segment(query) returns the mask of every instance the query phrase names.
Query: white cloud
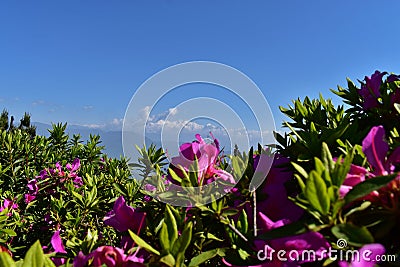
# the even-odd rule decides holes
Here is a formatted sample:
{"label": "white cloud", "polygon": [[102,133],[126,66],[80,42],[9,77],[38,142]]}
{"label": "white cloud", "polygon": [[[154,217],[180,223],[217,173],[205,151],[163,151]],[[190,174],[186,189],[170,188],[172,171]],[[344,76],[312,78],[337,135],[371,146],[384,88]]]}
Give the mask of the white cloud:
{"label": "white cloud", "polygon": [[39,106],[44,105],[47,103],[43,100],[37,100],[33,102],[32,103],[33,106]]}
{"label": "white cloud", "polygon": [[106,124],[83,124],[79,126],[82,126],[87,127],[91,129],[104,129],[106,126]]}
{"label": "white cloud", "polygon": [[114,118],[111,123],[111,124],[115,126],[119,126],[122,125],[123,119],[121,118]]}
{"label": "white cloud", "polygon": [[86,105],[82,107],[84,108],[83,109],[87,111],[90,110],[91,110],[95,107],[91,105]]}

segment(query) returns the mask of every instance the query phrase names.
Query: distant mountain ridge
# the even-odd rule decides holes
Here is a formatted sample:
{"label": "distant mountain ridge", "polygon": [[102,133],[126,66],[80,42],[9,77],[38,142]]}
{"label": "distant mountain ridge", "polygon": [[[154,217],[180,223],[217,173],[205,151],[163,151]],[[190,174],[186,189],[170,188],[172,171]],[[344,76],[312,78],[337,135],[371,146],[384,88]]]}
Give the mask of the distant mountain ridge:
{"label": "distant mountain ridge", "polygon": [[[75,134],[81,134],[81,140],[85,142],[89,139],[90,134],[100,136],[101,145],[105,147],[103,153],[107,154],[109,157],[118,158],[122,155],[123,157],[122,138],[122,130],[108,130],[101,128],[95,128],[83,125],[79,125],[67,124],[66,133],[71,137]],[[160,134],[158,133],[149,133],[145,138],[146,145],[154,144],[158,147],[162,146]],[[50,135],[48,130],[53,127],[49,124],[38,122],[32,122],[32,125],[35,125],[37,127],[36,132],[39,135],[48,136]],[[222,148],[223,146],[225,154],[230,154],[230,148],[223,145],[229,144],[229,139],[223,136],[216,136],[220,142]],[[194,140],[194,134],[185,134],[180,138],[181,142],[190,142]],[[166,140],[164,143],[167,147],[171,148],[171,145],[175,143],[170,140]],[[139,141],[136,145],[142,146]],[[133,147],[136,144],[132,144]]]}
{"label": "distant mountain ridge", "polygon": [[[98,128],[93,128],[85,126],[79,125],[71,125],[67,124],[66,133],[68,133],[71,138],[75,134],[80,134],[82,139],[85,143],[89,138],[90,134],[95,135],[100,135],[101,145],[105,147],[103,151],[106,154],[110,157],[118,158],[123,155],[122,140],[122,131],[109,131]],[[31,123],[37,127],[36,132],[39,135],[48,136],[50,135],[48,129],[52,128],[51,124],[47,124],[38,122]],[[147,139],[145,143],[152,143],[151,139]]]}

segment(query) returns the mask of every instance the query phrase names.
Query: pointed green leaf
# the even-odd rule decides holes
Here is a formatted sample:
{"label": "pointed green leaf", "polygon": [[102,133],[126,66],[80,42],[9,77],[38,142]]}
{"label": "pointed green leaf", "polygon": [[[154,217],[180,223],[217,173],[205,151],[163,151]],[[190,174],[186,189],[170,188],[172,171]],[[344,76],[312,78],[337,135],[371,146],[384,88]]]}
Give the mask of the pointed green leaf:
{"label": "pointed green leaf", "polygon": [[321,156],[326,168],[331,171],[333,170],[334,166],[334,164],[332,156],[329,150],[329,149],[328,145],[324,142],[322,144],[322,149]]}
{"label": "pointed green leaf", "polygon": [[203,252],[196,256],[192,258],[192,259],[189,264],[189,267],[193,267],[198,266],[203,263],[213,258],[218,255],[219,256],[225,256],[224,249],[218,248],[216,249],[215,249]]}
{"label": "pointed green leaf", "polygon": [[334,235],[339,239],[345,239],[348,244],[349,245],[361,247],[365,244],[372,243],[374,242],[374,239],[372,235],[365,226],[360,227],[352,224],[346,223],[348,224],[343,224],[335,225],[331,230]]}
{"label": "pointed green leaf", "polygon": [[162,226],[160,230],[160,234],[159,239],[160,237],[160,243],[162,247],[163,251],[168,252],[170,251],[170,242],[169,238],[168,227],[165,222],[162,222]]}
{"label": "pointed green leaf", "polygon": [[170,245],[173,246],[178,237],[178,228],[176,220],[174,215],[171,209],[173,209],[170,205],[166,205],[165,216],[164,221],[165,219],[165,223],[167,226],[168,234]]}
{"label": "pointed green leaf", "polygon": [[0,252],[0,266],[9,267],[15,267],[16,265],[16,264],[13,260],[11,256],[6,252]]}
{"label": "pointed green leaf", "polygon": [[167,254],[167,255],[162,257],[160,260],[160,262],[165,264],[170,267],[178,266],[180,265],[176,265],[176,263],[175,259],[172,254]]}
{"label": "pointed green leaf", "polygon": [[130,230],[128,230],[131,237],[135,243],[139,246],[143,248],[149,252],[155,254],[159,256],[160,254],[160,252],[155,249],[149,244],[146,242],[141,238],[133,232]]}
{"label": "pointed green leaf", "polygon": [[27,252],[24,258],[24,260],[22,266],[23,267],[43,267],[44,263],[44,254],[40,243],[38,239],[30,248]]}
{"label": "pointed green leaf", "polygon": [[364,182],[360,183],[353,187],[353,189],[349,191],[346,195],[344,199],[346,203],[346,204],[358,199],[367,195],[373,191],[377,190],[384,186],[385,186],[395,178],[397,174],[391,174],[393,175],[384,176],[380,176],[367,179]]}
{"label": "pointed green leaf", "polygon": [[315,210],[319,211],[322,215],[326,215],[329,211],[330,205],[329,197],[327,193],[327,187],[324,181],[321,177],[315,170],[310,172],[309,177],[306,182],[306,186],[304,194],[311,205]]}

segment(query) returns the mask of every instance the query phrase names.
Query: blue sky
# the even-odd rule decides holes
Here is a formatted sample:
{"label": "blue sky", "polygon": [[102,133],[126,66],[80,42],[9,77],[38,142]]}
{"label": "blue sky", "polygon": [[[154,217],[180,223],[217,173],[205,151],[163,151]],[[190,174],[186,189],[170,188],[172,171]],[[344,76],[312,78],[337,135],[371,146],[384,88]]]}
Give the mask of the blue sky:
{"label": "blue sky", "polygon": [[[32,120],[46,123],[61,122],[113,129],[120,127],[127,106],[136,89],[153,74],[175,64],[197,60],[214,61],[229,65],[245,73],[259,86],[269,103],[278,127],[284,118],[279,112],[278,105],[287,106],[294,98],[307,96],[317,97],[320,91],[325,97],[334,97],[328,90],[339,84],[345,86],[347,76],[356,81],[378,70],[400,73],[400,36],[397,32],[400,23],[398,19],[399,1],[372,1],[368,0],[342,1],[169,1],[97,1],[1,1],[0,6],[0,105],[18,118],[26,111],[32,114]],[[155,111],[161,113],[194,95],[189,90],[164,99]],[[239,111],[245,113],[246,107],[229,100]],[[220,99],[229,99],[228,95],[220,94]]]}

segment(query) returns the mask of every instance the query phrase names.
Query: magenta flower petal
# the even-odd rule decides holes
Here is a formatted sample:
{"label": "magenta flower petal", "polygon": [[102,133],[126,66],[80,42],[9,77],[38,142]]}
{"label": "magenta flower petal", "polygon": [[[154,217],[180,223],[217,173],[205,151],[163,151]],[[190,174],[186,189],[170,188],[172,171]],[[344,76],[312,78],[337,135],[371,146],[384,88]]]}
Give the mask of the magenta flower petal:
{"label": "magenta flower petal", "polygon": [[37,183],[38,182],[34,179],[32,179],[32,180],[28,182],[27,186],[29,190],[30,190],[32,194],[37,194],[39,189]]}
{"label": "magenta flower petal", "polygon": [[365,76],[365,83],[358,92],[363,98],[364,99],[363,108],[366,109],[377,107],[379,104],[377,98],[380,97],[380,87],[382,83],[382,78],[386,73],[387,72],[380,73],[382,72],[377,71],[370,77]]}
{"label": "magenta flower petal", "polygon": [[395,81],[399,81],[400,79],[400,75],[398,75],[390,74],[387,79],[387,82],[390,83]]}
{"label": "magenta flower petal", "polygon": [[86,256],[80,251],[76,257],[74,258],[73,262],[73,266],[76,267],[85,267],[87,262],[89,258],[90,257]]}
{"label": "magenta flower petal", "polygon": [[[219,145],[218,141],[214,138],[214,144],[210,144],[205,142],[199,134],[196,134],[196,138],[197,140],[191,143],[185,143],[180,146],[180,155],[171,159],[171,163],[170,168],[173,169],[178,176],[182,176],[182,168],[186,171],[191,171],[197,158],[197,162],[198,182],[203,181],[203,185],[208,184],[218,179],[229,182],[235,185],[235,182],[232,175],[225,171],[218,168],[218,156],[220,152],[219,149]],[[173,180],[169,174],[166,178],[173,183],[178,184],[178,182]],[[228,191],[231,189],[227,189]]]}
{"label": "magenta flower petal", "polygon": [[72,168],[71,171],[75,171],[79,169],[80,167],[80,160],[79,158],[75,158],[72,164]]}
{"label": "magenta flower petal", "polygon": [[376,126],[372,127],[370,131],[362,143],[362,149],[367,158],[369,163],[374,167],[375,171],[378,175],[386,175],[387,173],[384,167],[385,158],[389,148],[388,144],[384,141],[385,131],[383,126]]}
{"label": "magenta flower petal", "polygon": [[260,230],[260,232],[261,234],[269,231],[273,229],[278,228],[287,224],[291,222],[290,221],[286,219],[276,221],[276,222],[273,221],[267,216],[261,212],[258,212],[258,222],[257,226]]}
{"label": "magenta flower petal", "polygon": [[58,230],[56,231],[55,231],[51,239],[51,243],[53,248],[55,252],[60,253],[67,253],[61,239],[60,235],[60,231]]}
{"label": "magenta flower petal", "polygon": [[27,194],[24,195],[25,201],[25,203],[28,204],[33,201],[36,197],[35,195]]}
{"label": "magenta flower petal", "polygon": [[62,171],[62,164],[61,166],[60,162],[57,162],[55,165],[57,170],[60,172]]}
{"label": "magenta flower petal", "polygon": [[114,204],[113,210],[108,213],[104,219],[104,224],[113,227],[117,230],[121,232],[127,231],[129,229],[135,232],[137,232],[141,230],[145,220],[146,213],[138,211],[131,207],[127,205],[123,197],[124,196],[120,196]]}
{"label": "magenta flower petal", "polygon": [[379,254],[379,256],[381,256],[385,253],[385,249],[383,245],[375,243],[373,244],[369,244],[365,245],[359,250],[360,254],[360,255],[367,254],[368,254],[367,251],[371,253],[368,257],[370,259],[366,259],[362,257],[361,256],[360,261],[353,261],[352,263],[352,267],[372,267],[376,264],[375,260]]}
{"label": "magenta flower petal", "polygon": [[47,178],[48,178],[47,170],[45,169],[44,169],[40,171],[39,175],[34,178],[37,178],[43,180]]}
{"label": "magenta flower petal", "polygon": [[102,246],[93,251],[89,255],[85,256],[81,251],[75,259],[73,263],[74,267],[84,267],[91,258],[92,262],[90,266],[97,267],[105,266],[110,267],[120,266],[127,267],[145,266],[143,263],[145,259],[135,256],[137,255],[125,255],[123,250],[119,248],[108,246]]}
{"label": "magenta flower petal", "polygon": [[371,77],[365,77],[366,84],[372,91],[375,95],[376,96],[380,96],[380,87],[382,83],[382,77],[386,74],[388,73],[384,72],[381,73],[381,72],[377,70],[374,74],[371,75]]}
{"label": "magenta flower petal", "polygon": [[[265,198],[257,203],[257,209],[273,220],[276,221],[283,219],[287,219],[291,221],[296,221],[304,214],[304,210],[299,207],[289,200],[285,185],[289,181],[293,178],[293,173],[284,169],[282,165],[291,162],[287,158],[277,155],[274,160],[265,180],[257,190],[258,196],[262,196]],[[260,172],[266,173],[268,171],[265,167],[271,159],[271,157],[265,156],[257,156],[254,159],[254,169],[261,170]]]}
{"label": "magenta flower petal", "polygon": [[4,209],[8,209],[11,201],[7,199],[6,198],[3,202],[3,204],[0,208],[0,212],[4,210]]}

